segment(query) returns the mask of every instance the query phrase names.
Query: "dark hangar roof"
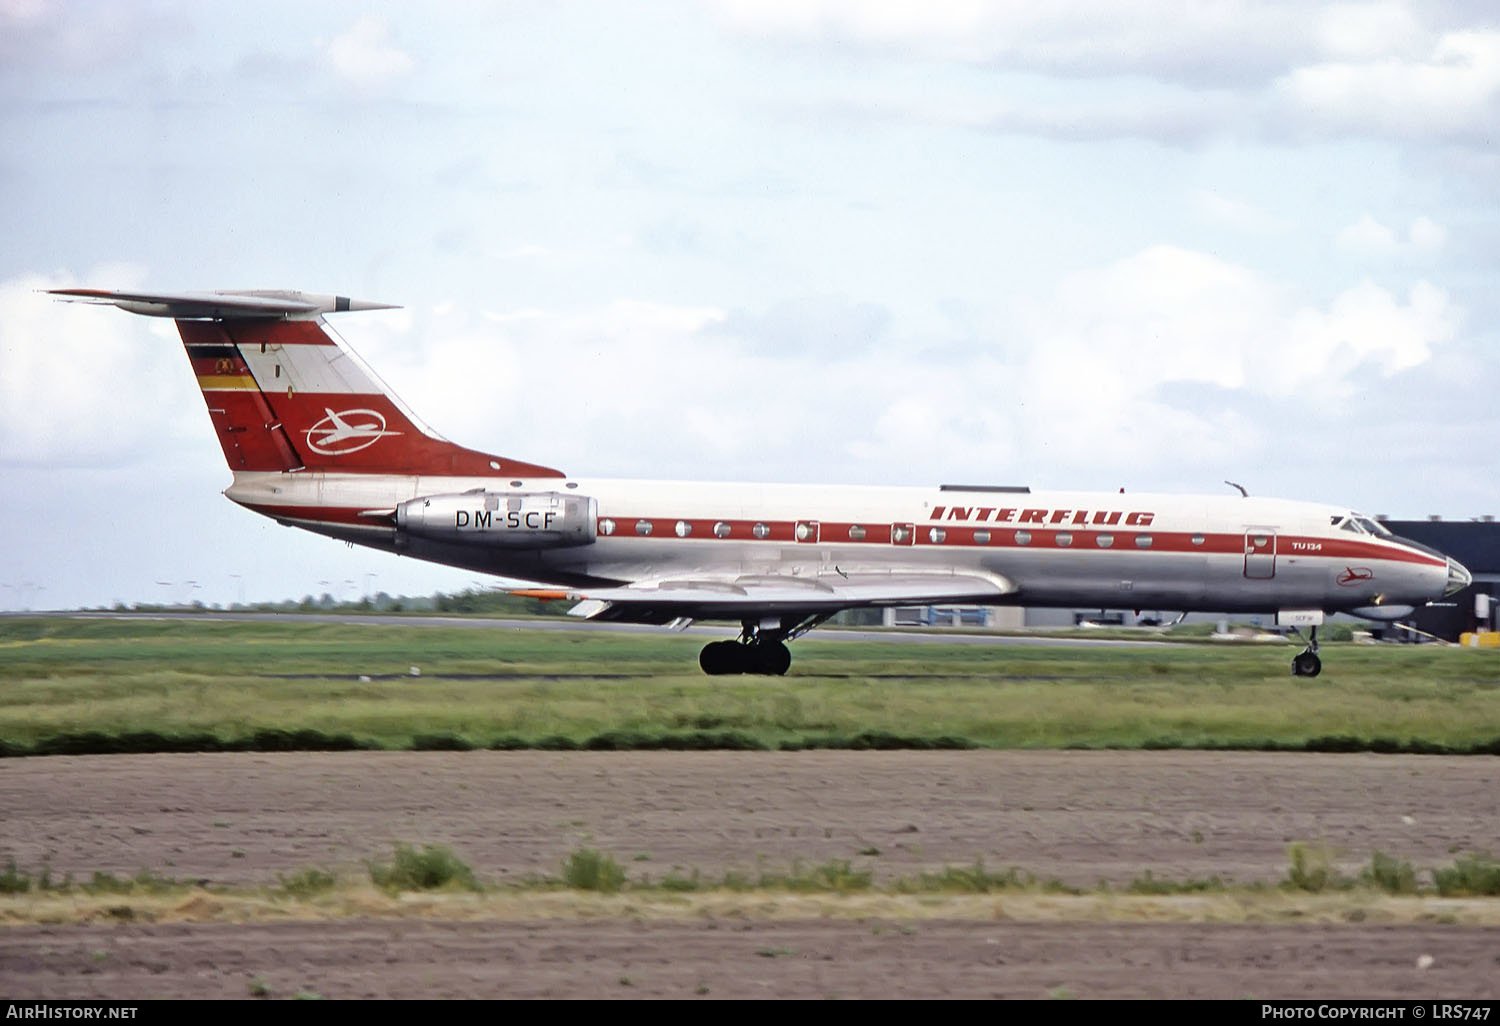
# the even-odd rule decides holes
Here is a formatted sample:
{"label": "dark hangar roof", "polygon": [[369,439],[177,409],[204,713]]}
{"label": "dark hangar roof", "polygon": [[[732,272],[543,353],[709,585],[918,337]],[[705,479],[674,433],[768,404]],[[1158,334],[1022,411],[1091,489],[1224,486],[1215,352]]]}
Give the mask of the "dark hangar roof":
{"label": "dark hangar roof", "polygon": [[1405,520],[1382,520],[1383,525],[1397,535],[1431,547],[1457,560],[1474,574],[1500,574],[1500,522],[1487,521]]}

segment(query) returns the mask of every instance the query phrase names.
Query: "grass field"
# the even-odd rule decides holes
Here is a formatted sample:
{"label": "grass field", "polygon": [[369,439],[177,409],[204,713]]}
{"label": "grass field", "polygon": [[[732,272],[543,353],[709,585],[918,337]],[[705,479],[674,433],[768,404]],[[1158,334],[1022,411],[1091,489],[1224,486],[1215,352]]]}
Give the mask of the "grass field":
{"label": "grass field", "polygon": [[1500,752],[1500,659],[1495,653],[1434,646],[1325,645],[1322,677],[1291,678],[1288,648],[1181,644],[1141,649],[870,643],[811,636],[794,644],[794,669],[786,678],[704,677],[695,664],[702,638],[680,635],[422,627],[398,619],[376,625],[57,619],[0,620],[0,753],[14,755],[73,752],[315,748],[630,747],[1153,747]]}

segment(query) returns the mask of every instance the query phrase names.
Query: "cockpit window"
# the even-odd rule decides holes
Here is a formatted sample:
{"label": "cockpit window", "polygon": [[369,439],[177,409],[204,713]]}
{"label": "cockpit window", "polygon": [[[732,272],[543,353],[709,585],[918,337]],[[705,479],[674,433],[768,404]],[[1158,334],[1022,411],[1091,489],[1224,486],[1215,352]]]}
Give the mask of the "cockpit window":
{"label": "cockpit window", "polygon": [[1337,529],[1357,534],[1366,534],[1384,538],[1393,537],[1390,531],[1377,521],[1357,513],[1351,513],[1345,516],[1334,516],[1330,518],[1333,526]]}
{"label": "cockpit window", "polygon": [[1389,538],[1396,537],[1386,527],[1385,523],[1357,513],[1350,513],[1345,516],[1329,516],[1329,522],[1339,531],[1348,531],[1352,534],[1372,534],[1379,538]]}

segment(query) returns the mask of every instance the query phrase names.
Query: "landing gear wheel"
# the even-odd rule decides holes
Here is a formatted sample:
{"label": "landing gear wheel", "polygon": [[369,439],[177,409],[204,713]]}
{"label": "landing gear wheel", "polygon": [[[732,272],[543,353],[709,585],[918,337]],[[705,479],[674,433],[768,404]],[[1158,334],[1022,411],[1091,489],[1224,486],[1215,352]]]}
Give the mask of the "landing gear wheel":
{"label": "landing gear wheel", "polygon": [[751,672],[763,675],[785,675],[791,663],[791,656],[786,644],[776,640],[758,642],[748,647],[748,652],[751,656]]}
{"label": "landing gear wheel", "polygon": [[1296,656],[1293,661],[1292,670],[1294,676],[1305,677],[1317,677],[1321,670],[1321,661],[1318,655],[1318,648],[1317,627],[1313,625],[1310,629],[1307,648]]}
{"label": "landing gear wheel", "polygon": [[786,674],[791,662],[791,655],[785,643],[775,639],[763,639],[749,643],[730,641],[721,641],[708,644],[700,652],[699,661],[701,669],[707,675],[751,674],[779,676]]}
{"label": "landing gear wheel", "polygon": [[1292,667],[1294,676],[1305,677],[1317,677],[1321,670],[1321,660],[1315,652],[1305,651],[1294,657]]}
{"label": "landing gear wheel", "polygon": [[733,641],[720,641],[708,644],[701,650],[699,660],[701,669],[707,675],[723,675],[745,672],[745,659],[742,652],[743,646]]}

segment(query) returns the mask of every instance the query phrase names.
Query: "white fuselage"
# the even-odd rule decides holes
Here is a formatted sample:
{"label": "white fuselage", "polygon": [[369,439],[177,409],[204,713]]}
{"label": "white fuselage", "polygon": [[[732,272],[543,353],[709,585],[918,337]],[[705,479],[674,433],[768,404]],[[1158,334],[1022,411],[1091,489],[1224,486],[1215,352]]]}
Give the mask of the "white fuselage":
{"label": "white fuselage", "polygon": [[[239,472],[227,497],[282,521],[340,538],[441,563],[542,583],[628,584],[695,573],[810,575],[896,569],[988,573],[1014,583],[1006,604],[1215,611],[1347,610],[1419,605],[1441,596],[1452,582],[1451,565],[1443,556],[1393,537],[1343,507],[1275,499],[1142,493],[1032,492],[1017,489],[877,487],[555,478],[511,479],[364,474]],[[408,536],[383,515],[410,499],[474,492],[477,513],[485,495],[548,493],[592,499],[595,536],[588,544],[532,549],[487,544],[482,537],[440,540]]]}

